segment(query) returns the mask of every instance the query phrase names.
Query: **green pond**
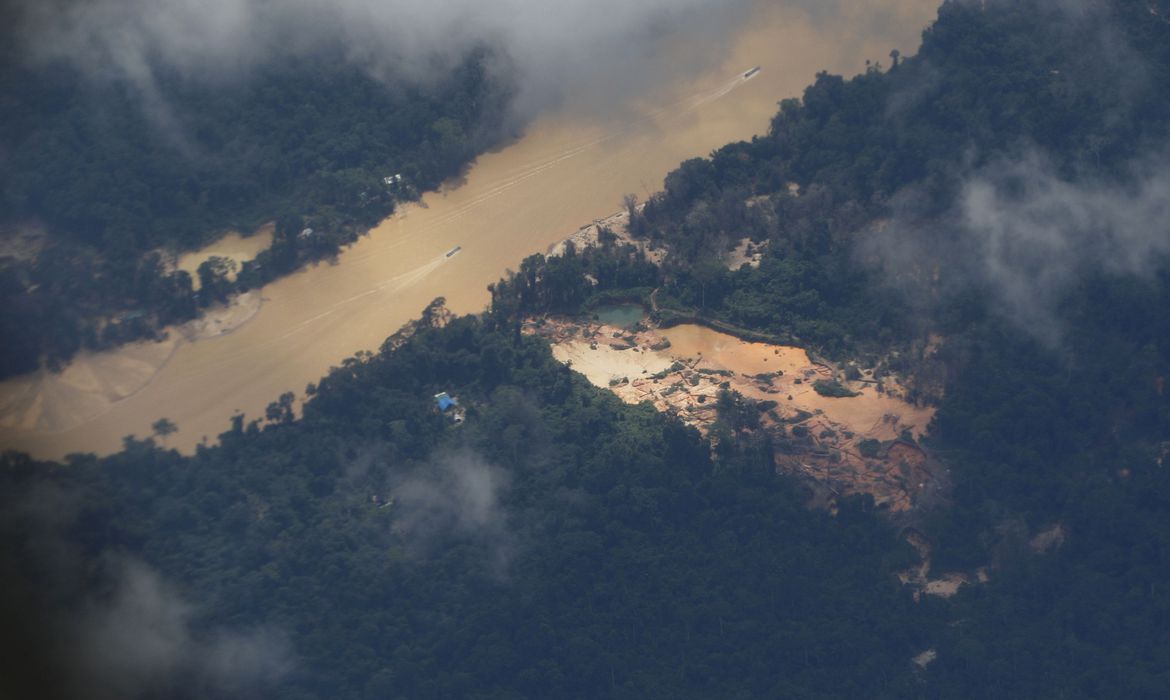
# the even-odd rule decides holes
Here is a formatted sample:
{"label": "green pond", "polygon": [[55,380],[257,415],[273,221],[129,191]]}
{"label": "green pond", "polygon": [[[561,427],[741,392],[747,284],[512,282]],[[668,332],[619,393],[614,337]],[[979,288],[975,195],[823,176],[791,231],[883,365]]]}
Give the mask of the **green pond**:
{"label": "green pond", "polygon": [[644,319],[646,315],[643,307],[638,304],[627,303],[623,304],[602,305],[595,308],[593,312],[602,323],[628,329]]}

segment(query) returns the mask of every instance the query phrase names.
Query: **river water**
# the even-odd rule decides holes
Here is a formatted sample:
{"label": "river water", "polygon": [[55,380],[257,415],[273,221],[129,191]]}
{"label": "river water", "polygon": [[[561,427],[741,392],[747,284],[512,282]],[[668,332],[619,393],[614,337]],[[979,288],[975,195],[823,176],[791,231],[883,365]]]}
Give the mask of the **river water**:
{"label": "river water", "polygon": [[[542,252],[583,224],[618,210],[624,193],[636,193],[642,198],[660,188],[665,174],[686,158],[704,155],[723,144],[764,132],[780,98],[798,96],[819,69],[850,74],[863,70],[866,58],[884,60],[893,47],[912,54],[938,0],[839,1],[831,18],[823,8],[816,19],[799,10],[765,2],[747,25],[723,46],[682,47],[676,50],[705,51],[709,72],[651,90],[638,104],[627,104],[610,118],[572,104],[537,119],[517,142],[479,158],[463,180],[386,220],[331,264],[321,264],[266,286],[259,311],[233,332],[191,341],[175,333],[163,344],[137,344],[112,352],[83,355],[63,374],[37,373],[0,384],[0,445],[55,459],[78,451],[108,453],[119,449],[124,435],[148,436],[152,421],[166,416],[180,428],[165,444],[186,451],[226,430],[232,414],[260,417],[266,405],[284,391],[301,392],[340,361],[360,350],[372,350],[437,296],[444,296],[453,312],[481,311],[489,297],[485,287],[532,252]],[[759,64],[761,72],[746,80],[742,73]]]}

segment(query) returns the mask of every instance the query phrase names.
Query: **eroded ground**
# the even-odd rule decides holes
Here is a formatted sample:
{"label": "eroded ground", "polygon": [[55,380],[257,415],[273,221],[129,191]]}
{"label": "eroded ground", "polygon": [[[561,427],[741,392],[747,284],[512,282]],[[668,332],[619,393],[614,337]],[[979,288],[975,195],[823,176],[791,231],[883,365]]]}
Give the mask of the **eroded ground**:
{"label": "eroded ground", "polygon": [[[568,244],[572,244],[579,250],[599,244],[600,229],[608,229],[621,244],[633,245],[645,259],[657,265],[661,265],[667,253],[666,248],[655,246],[647,241],[634,238],[629,232],[629,213],[624,210],[613,213],[580,227],[565,239],[550,246],[547,252],[548,256],[558,256],[563,254]],[[640,212],[645,204],[637,206]]]}
{"label": "eroded ground", "polygon": [[[555,357],[583,373],[596,386],[607,388],[629,404],[645,401],[708,434],[717,418],[716,399],[724,388],[760,403],[760,426],[789,447],[776,451],[778,468],[805,476],[836,496],[865,493],[895,513],[911,509],[928,490],[938,486],[931,462],[917,443],[933,416],[933,408],[915,406],[903,399],[894,378],[846,380],[843,373],[829,363],[816,361],[800,348],[749,342],[697,325],[682,325],[667,329],[648,328],[632,331],[585,320],[534,318],[525,323],[525,332],[549,339]],[[837,381],[855,395],[840,398],[823,396],[813,388],[817,380]]]}
{"label": "eroded ground", "polygon": [[932,573],[932,555],[933,545],[928,538],[916,530],[908,529],[904,534],[905,539],[917,553],[919,557],[919,564],[898,574],[899,581],[915,590],[913,595],[915,602],[919,602],[922,595],[949,598],[957,594],[963,585],[985,584],[989,579],[988,567],[980,567],[971,572],[958,572]]}

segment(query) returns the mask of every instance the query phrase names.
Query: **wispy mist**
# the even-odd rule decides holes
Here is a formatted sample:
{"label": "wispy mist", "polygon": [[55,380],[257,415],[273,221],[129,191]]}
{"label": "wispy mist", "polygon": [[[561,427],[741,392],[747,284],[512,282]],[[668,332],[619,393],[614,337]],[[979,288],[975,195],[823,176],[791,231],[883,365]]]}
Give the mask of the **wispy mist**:
{"label": "wispy mist", "polygon": [[1048,342],[1057,342],[1062,332],[1056,308],[1074,283],[1088,272],[1096,271],[1147,276],[1170,251],[1170,158],[1161,153],[1131,164],[1125,176],[1119,179],[1084,173],[1074,176],[1063,173],[1042,153],[1031,151],[1017,158],[1003,158],[963,175],[955,209],[942,219],[924,218],[917,190],[907,190],[894,199],[895,218],[870,234],[862,247],[866,257],[878,260],[897,284],[914,283],[919,294],[928,286],[953,289],[975,286],[990,294],[994,312],[1008,318],[1033,335]]}
{"label": "wispy mist", "polygon": [[[713,42],[744,21],[752,0],[553,0],[546,2],[523,0],[420,2],[413,0],[288,0],[284,2],[257,0],[21,0],[17,35],[26,55],[34,61],[64,62],[94,77],[129,81],[149,96],[158,69],[206,80],[235,79],[263,61],[340,46],[354,64],[387,80],[424,81],[456,64],[473,47],[493,48],[500,62],[495,68],[512,73],[519,88],[518,109],[527,113],[569,95],[597,100],[641,85],[643,90],[670,72],[693,69],[695,65],[680,65],[679,53],[661,54],[662,43],[667,37],[692,42]],[[689,50],[684,61],[703,62],[706,52]]]}
{"label": "wispy mist", "polygon": [[[1075,283],[1094,271],[1147,276],[1170,249],[1170,150],[1153,145],[1144,156],[1119,165],[1116,154],[1132,152],[1131,142],[1152,137],[1139,129],[1142,108],[1161,87],[1153,81],[1154,71],[1117,17],[1115,5],[1099,0],[1037,0],[1025,4],[1002,0],[958,0],[950,6],[970,10],[969,17],[987,17],[983,30],[997,28],[997,12],[1016,23],[1024,11],[1037,28],[1034,36],[1005,35],[993,55],[981,60],[1011,62],[1025,55],[1040,87],[1033,103],[969,105],[972,110],[986,109],[991,114],[966,137],[956,132],[954,148],[964,154],[951,167],[932,174],[933,181],[905,187],[891,198],[892,216],[862,237],[859,253],[866,261],[877,261],[892,284],[907,291],[911,300],[929,308],[940,295],[977,290],[989,300],[992,312],[1010,320],[1035,337],[1050,344],[1059,343],[1063,332],[1057,309]],[[949,97],[952,85],[937,52],[924,51],[901,77],[884,113],[892,129],[906,128],[920,110]],[[979,126],[991,129],[1018,122],[1024,126],[1011,133],[976,133]],[[980,98],[995,100],[993,88]]]}
{"label": "wispy mist", "polygon": [[392,490],[395,529],[400,533],[409,549],[417,555],[424,556],[456,539],[470,541],[481,547],[490,566],[501,574],[511,558],[515,547],[502,499],[509,484],[508,476],[504,471],[471,452],[455,452],[437,455],[428,463],[414,472]]}
{"label": "wispy mist", "polygon": [[76,620],[75,658],[80,666],[79,687],[88,689],[91,697],[123,698],[140,696],[144,691],[165,692],[181,679],[194,694],[245,696],[276,681],[288,671],[290,665],[288,645],[281,634],[257,628],[244,631],[217,630],[195,634],[194,620],[196,609],[153,570],[138,560],[123,559],[112,562],[113,592],[107,597],[91,599]]}
{"label": "wispy mist", "polygon": [[1087,266],[1112,272],[1145,275],[1152,271],[1155,261],[1170,250],[1170,161],[1160,157],[1132,166],[1132,174],[1123,184],[1086,176],[1074,182],[1061,177],[1044,157],[1032,153],[1022,160],[997,163],[977,173],[965,183],[960,205],[962,228],[982,253],[983,273],[1012,317],[1042,333],[1057,333],[1052,313],[1062,294]]}

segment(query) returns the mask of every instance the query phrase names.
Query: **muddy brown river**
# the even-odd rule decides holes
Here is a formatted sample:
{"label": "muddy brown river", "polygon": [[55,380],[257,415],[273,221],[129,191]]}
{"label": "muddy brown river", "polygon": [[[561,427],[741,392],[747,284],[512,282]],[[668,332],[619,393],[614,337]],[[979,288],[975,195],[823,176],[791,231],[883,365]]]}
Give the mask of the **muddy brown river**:
{"label": "muddy brown river", "polygon": [[[723,144],[764,132],[779,99],[798,95],[819,70],[853,74],[863,69],[866,58],[887,62],[890,48],[912,54],[938,0],[900,0],[881,3],[841,0],[835,16],[812,19],[801,10],[765,5],[727,46],[704,46],[708,73],[651,90],[644,99],[608,119],[571,105],[537,119],[518,142],[479,158],[463,180],[386,220],[331,264],[321,264],[271,284],[248,307],[226,315],[223,327],[206,324],[197,332],[174,331],[164,343],[137,344],[112,352],[83,355],[61,374],[39,373],[0,383],[0,445],[55,459],[72,452],[108,453],[119,449],[124,435],[148,436],[152,421],[166,416],[180,428],[166,443],[187,452],[225,430],[233,413],[261,417],[266,405],[284,391],[300,393],[340,361],[358,351],[376,349],[386,337],[439,295],[458,313],[481,311],[488,299],[486,287],[532,252],[542,252],[587,222],[618,210],[624,193],[646,196],[661,187],[663,176],[685,158],[704,155]],[[742,74],[758,64],[763,70],[746,80]]]}

